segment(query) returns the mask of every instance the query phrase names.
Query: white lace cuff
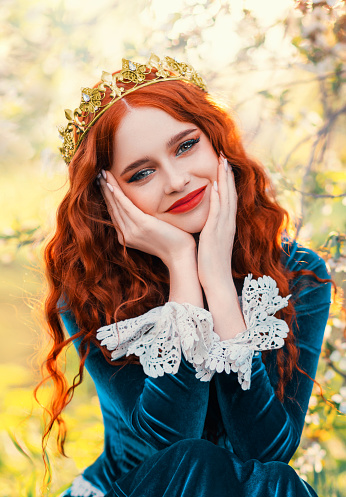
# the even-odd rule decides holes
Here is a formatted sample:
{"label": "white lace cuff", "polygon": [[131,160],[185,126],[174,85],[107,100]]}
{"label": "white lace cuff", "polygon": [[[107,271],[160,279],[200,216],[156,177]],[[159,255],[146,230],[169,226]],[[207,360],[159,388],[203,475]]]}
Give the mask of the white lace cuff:
{"label": "white lace cuff", "polygon": [[126,356],[133,354],[137,355],[147,375],[155,378],[166,373],[177,374],[181,360],[181,352],[182,350],[187,360],[196,366],[203,363],[208,356],[208,351],[212,343],[212,335],[213,323],[211,313],[206,310],[187,303],[180,304],[173,302],[168,302],[163,306],[157,307],[140,316],[122,321],[100,328],[97,332],[97,338],[101,341],[101,345],[106,345],[108,350],[112,350],[111,359],[115,360],[126,354]]}
{"label": "white lace cuff", "polygon": [[240,385],[245,390],[250,388],[251,369],[253,356],[256,351],[281,348],[289,330],[286,322],[272,316],[280,309],[288,305],[289,296],[283,298],[278,295],[279,291],[274,280],[268,276],[261,277],[254,281],[250,273],[245,279],[242,294],[242,309],[247,329],[231,339],[222,341],[213,330],[213,321],[211,312],[188,303],[179,304],[174,302],[168,302],[163,306],[157,307],[138,317],[129,319],[100,328],[97,333],[97,338],[112,352],[111,356],[114,361],[124,355],[134,354],[138,356],[145,372],[148,376],[157,377],[166,373],[177,374],[181,360],[181,352],[197,371],[196,377],[203,381],[210,381],[215,372],[237,372]]}
{"label": "white lace cuff", "polygon": [[88,481],[81,475],[77,476],[73,482],[71,487],[70,492],[71,497],[104,497],[105,494],[96,488]]}
{"label": "white lace cuff", "polygon": [[220,341],[220,337],[213,332],[213,342],[206,360],[196,368],[197,372],[196,377],[208,381],[212,376],[213,372],[237,372],[239,382],[243,390],[249,389],[250,385],[252,361],[254,353],[266,350],[281,348],[284,344],[284,340],[287,336],[289,329],[286,322],[273,316],[277,311],[287,306],[290,295],[284,298],[278,295],[279,291],[274,280],[268,276],[259,277],[257,281],[252,279],[252,273],[245,278],[242,294],[242,311],[247,329],[228,340]]}

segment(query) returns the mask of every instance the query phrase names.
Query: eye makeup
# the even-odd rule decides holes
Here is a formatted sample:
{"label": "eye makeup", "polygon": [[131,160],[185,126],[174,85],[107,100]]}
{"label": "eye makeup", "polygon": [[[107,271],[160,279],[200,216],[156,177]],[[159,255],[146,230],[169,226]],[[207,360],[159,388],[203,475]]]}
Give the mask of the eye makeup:
{"label": "eye makeup", "polygon": [[[200,141],[200,137],[196,138],[195,138],[187,140],[180,144],[176,151],[175,155],[178,157],[188,152]],[[149,174],[142,175],[147,172],[154,171],[154,169],[148,168],[149,169],[144,169],[137,172],[126,182],[128,183],[137,182],[142,180],[146,178]]]}
{"label": "eye makeup", "polygon": [[[190,139],[181,144],[178,149],[176,155],[181,155],[181,153],[184,153],[191,149],[192,147],[200,141],[200,137],[199,137],[195,139]],[[189,147],[185,149],[179,154],[177,153],[184,147]]]}

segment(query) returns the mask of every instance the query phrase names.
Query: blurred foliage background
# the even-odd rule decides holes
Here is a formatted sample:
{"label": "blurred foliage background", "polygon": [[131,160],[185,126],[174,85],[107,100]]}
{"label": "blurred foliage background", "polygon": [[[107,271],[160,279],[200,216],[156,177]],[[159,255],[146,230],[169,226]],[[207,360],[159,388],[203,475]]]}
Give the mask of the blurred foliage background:
{"label": "blurred foliage background", "polygon": [[[321,399],[318,388],[314,389],[301,445],[291,463],[301,476],[310,482],[321,496],[342,496],[346,487],[346,358],[344,293],[345,289],[345,176],[346,142],[345,138],[346,94],[346,10],[344,1],[244,0],[72,0],[2,0],[0,6],[1,31],[0,46],[0,150],[1,156],[0,175],[0,311],[1,333],[0,368],[0,497],[39,496],[43,472],[40,445],[42,409],[32,400],[32,389],[40,378],[34,353],[43,350],[45,339],[44,325],[32,313],[33,306],[42,304],[45,290],[42,262],[42,246],[54,227],[56,208],[66,190],[67,170],[57,151],[59,145],[57,127],[65,122],[63,109],[78,106],[81,86],[90,86],[99,80],[102,70],[111,72],[120,68],[122,57],[144,62],[152,51],[160,56],[169,55],[191,63],[206,79],[210,92],[229,107],[240,128],[247,150],[262,162],[271,175],[279,200],[292,216],[293,234],[304,245],[315,249],[327,261],[337,288],[329,319],[317,378],[331,406]],[[67,459],[57,455],[53,438],[48,448],[53,478],[47,495],[58,495],[82,469],[100,454],[103,442],[102,421],[93,384],[88,376],[65,411],[68,426]],[[78,361],[73,347],[67,351],[67,375],[71,380],[77,371]],[[42,401],[50,394],[47,388],[41,395]]]}

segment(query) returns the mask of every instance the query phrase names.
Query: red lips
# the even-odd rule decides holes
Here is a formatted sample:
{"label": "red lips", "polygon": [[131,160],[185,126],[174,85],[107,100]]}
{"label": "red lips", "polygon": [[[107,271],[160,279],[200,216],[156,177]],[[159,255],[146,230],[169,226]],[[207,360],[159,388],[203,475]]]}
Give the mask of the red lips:
{"label": "red lips", "polygon": [[169,207],[166,212],[167,212],[177,207],[187,203],[199,194],[204,190],[205,190],[206,186],[204,186],[190,193],[184,197],[180,199],[174,203]]}

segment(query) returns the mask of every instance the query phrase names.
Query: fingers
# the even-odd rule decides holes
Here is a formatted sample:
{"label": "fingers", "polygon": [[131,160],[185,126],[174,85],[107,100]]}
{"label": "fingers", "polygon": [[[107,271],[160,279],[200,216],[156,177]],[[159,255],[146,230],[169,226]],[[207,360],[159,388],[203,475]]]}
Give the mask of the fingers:
{"label": "fingers", "polygon": [[232,199],[233,191],[231,183],[233,179],[233,175],[230,167],[226,158],[221,154],[219,158],[218,173],[218,185],[220,200],[221,212],[223,217],[228,218],[230,213],[230,209],[232,204]]}
{"label": "fingers", "polygon": [[234,173],[232,172],[230,172],[229,183],[229,190],[230,206],[233,211],[237,211],[238,197],[236,189],[234,177]]}
{"label": "fingers", "polygon": [[106,180],[109,188],[113,189],[112,193],[115,202],[116,202],[118,209],[132,220],[137,222],[139,217],[143,216],[143,212],[138,208],[134,204],[124,193],[120,187],[117,181],[109,170],[106,173]]}
{"label": "fingers", "polygon": [[118,206],[113,193],[107,184],[106,180],[101,176],[100,181],[101,190],[106,203],[107,207],[112,219],[114,226],[119,226],[122,231],[124,227],[125,221]]}
{"label": "fingers", "polygon": [[216,191],[215,186],[217,186],[217,182],[214,182],[214,184],[211,189],[210,196],[210,205],[209,209],[208,220],[210,220],[214,219],[216,223],[220,210],[220,202],[219,193]]}
{"label": "fingers", "polygon": [[[236,202],[237,198],[237,194],[235,186],[234,175],[232,167],[228,162],[228,160],[221,153],[220,158],[224,167],[220,167],[219,171],[221,183],[220,187],[221,197],[223,194],[223,198],[221,198],[221,205],[228,207],[234,206]],[[221,187],[224,185],[224,188]]]}
{"label": "fingers", "polygon": [[219,179],[218,183],[220,199],[221,209],[228,209],[229,203],[229,188],[228,179],[229,175],[227,159],[221,154],[219,158],[218,173],[218,179]]}
{"label": "fingers", "polygon": [[227,216],[229,209],[229,193],[228,176],[230,176],[230,172],[226,172],[225,161],[224,157],[220,154],[219,159],[217,173],[217,179],[211,189],[210,198],[210,207],[208,217],[208,224],[210,227],[210,223],[214,224],[213,221],[217,223],[220,216],[224,214]]}
{"label": "fingers", "polygon": [[100,178],[100,182],[108,209],[112,218],[113,223],[117,231],[119,242],[129,247],[132,247],[133,239],[133,232],[135,232],[138,227],[144,225],[144,222],[147,215],[145,214],[137,207],[133,203],[123,192],[114,176],[108,171],[102,171],[102,177]]}
{"label": "fingers", "polygon": [[125,224],[120,212],[112,198],[112,193],[108,187],[106,181],[102,178],[100,181],[100,188],[104,199],[114,227],[116,231],[118,241],[121,245],[125,246],[126,242],[124,233],[125,229]]}
{"label": "fingers", "polygon": [[116,230],[119,243],[123,245],[126,244],[124,232],[125,232],[125,219],[121,212],[121,210],[117,204],[113,194],[114,190],[113,186],[107,183],[107,174],[103,171],[101,176],[99,177],[99,181],[101,192],[106,203],[107,209],[110,215],[113,224]]}
{"label": "fingers", "polygon": [[229,205],[232,209],[232,207],[236,209],[238,196],[237,193],[235,183],[234,173],[231,165],[228,164],[228,172],[227,176],[228,188],[229,201]]}
{"label": "fingers", "polygon": [[133,210],[130,209],[136,208],[132,202],[126,196],[121,189],[118,183],[112,174],[108,170],[107,172],[103,171],[102,177],[103,181],[102,183],[104,188],[105,194],[108,200],[123,223],[123,227],[128,220],[128,216],[133,216]]}

